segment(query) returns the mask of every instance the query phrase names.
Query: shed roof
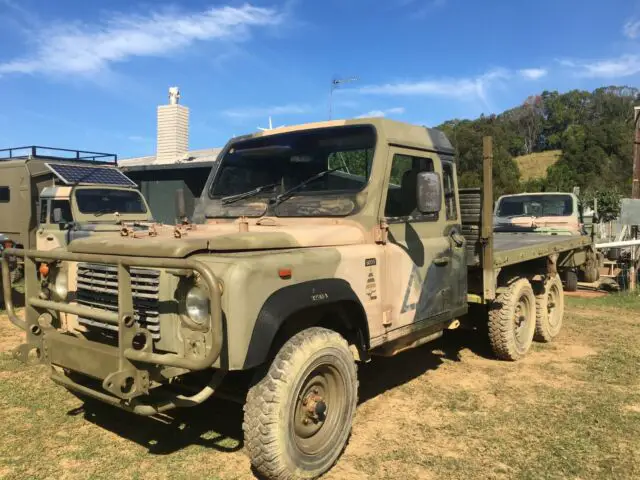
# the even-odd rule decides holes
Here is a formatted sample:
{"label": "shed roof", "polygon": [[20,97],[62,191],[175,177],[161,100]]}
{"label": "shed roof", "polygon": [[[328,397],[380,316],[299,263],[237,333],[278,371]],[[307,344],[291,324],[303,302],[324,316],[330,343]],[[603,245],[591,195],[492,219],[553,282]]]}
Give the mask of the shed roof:
{"label": "shed roof", "polygon": [[120,168],[124,171],[135,171],[199,167],[204,167],[211,166],[216,160],[222,148],[208,148],[210,149],[192,150],[184,155],[171,160],[162,159],[158,159],[156,155],[129,158],[120,160],[118,163]]}

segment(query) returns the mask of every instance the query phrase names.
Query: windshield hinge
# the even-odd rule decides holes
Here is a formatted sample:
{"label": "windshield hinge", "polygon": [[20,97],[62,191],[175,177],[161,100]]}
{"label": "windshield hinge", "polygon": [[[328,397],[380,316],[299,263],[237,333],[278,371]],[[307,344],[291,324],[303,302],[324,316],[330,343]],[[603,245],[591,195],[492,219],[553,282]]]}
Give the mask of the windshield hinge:
{"label": "windshield hinge", "polygon": [[374,228],[374,241],[379,244],[386,244],[388,240],[388,229],[389,227],[385,220],[380,220],[379,224]]}

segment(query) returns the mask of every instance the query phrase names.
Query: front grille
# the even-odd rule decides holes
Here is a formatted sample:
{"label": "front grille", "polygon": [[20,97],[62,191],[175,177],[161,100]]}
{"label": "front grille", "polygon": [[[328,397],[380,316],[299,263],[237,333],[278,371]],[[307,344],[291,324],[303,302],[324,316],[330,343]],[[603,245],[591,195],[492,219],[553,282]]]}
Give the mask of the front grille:
{"label": "front grille", "polygon": [[[82,263],[78,265],[77,292],[77,302],[81,305],[117,312],[118,308],[118,288],[117,267],[109,265]],[[158,270],[131,268],[130,273],[133,298],[134,316],[139,325],[149,331],[154,342],[160,340],[159,307],[159,294],[160,274]],[[79,318],[79,323],[90,329],[99,329],[107,332],[117,332],[119,327],[91,319]]]}

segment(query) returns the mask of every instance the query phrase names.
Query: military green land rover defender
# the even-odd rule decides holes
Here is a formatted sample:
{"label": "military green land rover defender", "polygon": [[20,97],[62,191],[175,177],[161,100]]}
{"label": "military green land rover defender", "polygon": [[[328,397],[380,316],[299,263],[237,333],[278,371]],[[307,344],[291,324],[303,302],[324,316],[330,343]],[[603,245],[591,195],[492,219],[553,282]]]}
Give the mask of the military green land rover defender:
{"label": "military green land rover defender", "polygon": [[[25,319],[16,316],[6,286],[5,298],[11,320],[26,332],[26,342],[16,353],[24,361],[34,358],[50,367],[52,380],[80,396],[96,399],[140,415],[153,415],[178,407],[198,405],[217,393],[234,371],[247,371],[254,377],[243,400],[245,448],[257,473],[271,479],[316,478],[332,467],[345,447],[358,401],[357,364],[377,355],[392,355],[437,338],[466,319],[488,323],[489,341],[498,359],[518,360],[527,353],[533,340],[550,341],[559,334],[563,315],[563,289],[557,273],[581,265],[594,251],[588,236],[492,235],[491,144],[485,146],[484,189],[458,190],[453,147],[440,131],[379,118],[326,122],[274,129],[232,139],[225,147],[208,180],[192,221],[136,235],[77,239],[60,251],[10,250],[4,255],[24,255],[26,299]],[[469,304],[478,304],[478,318],[469,319]]]}

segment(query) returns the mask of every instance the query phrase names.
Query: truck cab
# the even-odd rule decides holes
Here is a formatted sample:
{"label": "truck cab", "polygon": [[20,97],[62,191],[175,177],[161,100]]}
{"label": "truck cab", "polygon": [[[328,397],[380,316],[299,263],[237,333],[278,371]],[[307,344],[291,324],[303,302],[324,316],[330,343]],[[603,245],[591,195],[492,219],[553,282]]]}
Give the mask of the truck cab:
{"label": "truck cab", "polygon": [[123,226],[130,224],[139,229],[149,228],[153,223],[153,218],[144,197],[135,187],[125,187],[113,185],[77,185],[73,186],[56,186],[43,188],[40,194],[39,207],[39,224],[36,236],[36,248],[40,250],[48,250],[61,247],[76,239],[96,234],[119,234]]}
{"label": "truck cab", "polygon": [[[94,234],[117,234],[127,224],[135,225],[137,229],[151,228],[153,219],[146,201],[139,191],[135,183],[119,171],[116,154],[34,146],[0,149],[0,232],[5,238],[2,243],[2,248],[13,248],[48,250],[64,247],[72,240]],[[22,270],[20,262],[12,261],[10,265],[12,282],[21,278]]]}
{"label": "truck cab", "polygon": [[496,202],[494,214],[494,227],[496,232],[531,232],[556,235],[582,235],[586,234],[585,226],[580,203],[576,195],[572,193],[552,192],[545,192],[541,193],[526,193],[501,196]]}

